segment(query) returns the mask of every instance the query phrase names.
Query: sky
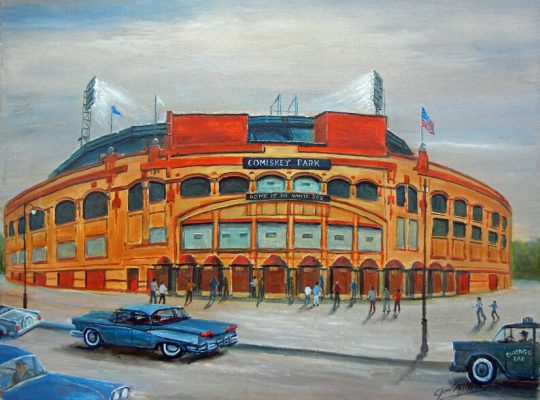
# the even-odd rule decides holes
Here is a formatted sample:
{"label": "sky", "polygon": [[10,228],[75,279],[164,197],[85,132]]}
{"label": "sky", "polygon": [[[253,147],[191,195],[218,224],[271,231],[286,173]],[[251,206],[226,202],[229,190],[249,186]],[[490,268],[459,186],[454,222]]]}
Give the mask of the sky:
{"label": "sky", "polygon": [[[123,116],[115,119],[114,130],[152,122],[154,94],[158,94],[166,109],[181,113],[197,112],[266,114],[277,94],[282,94],[284,106],[297,94],[301,115],[314,115],[326,110],[360,111],[353,97],[359,81],[375,68],[383,78],[389,128],[416,150],[420,140],[420,106],[425,106],[435,124],[437,134],[425,138],[430,160],[456,169],[482,181],[502,193],[512,204],[514,239],[540,238],[540,115],[539,111],[540,43],[540,3],[536,1],[338,1],[141,1],[4,0],[0,5],[0,92],[0,208],[19,192],[43,180],[78,147],[81,125],[82,92],[93,75],[109,90],[108,101],[117,101]],[[105,117],[94,121],[91,134],[93,138],[110,132]]]}

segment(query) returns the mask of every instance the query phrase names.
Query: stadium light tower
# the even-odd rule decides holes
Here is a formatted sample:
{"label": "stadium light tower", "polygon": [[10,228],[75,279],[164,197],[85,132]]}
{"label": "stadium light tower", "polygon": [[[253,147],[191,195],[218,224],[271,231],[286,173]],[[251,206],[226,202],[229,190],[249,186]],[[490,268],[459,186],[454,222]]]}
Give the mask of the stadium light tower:
{"label": "stadium light tower", "polygon": [[91,122],[91,109],[95,103],[96,97],[96,88],[97,80],[95,75],[87,85],[83,95],[82,120],[81,133],[81,137],[78,139],[81,147],[85,145],[89,140],[90,138]]}

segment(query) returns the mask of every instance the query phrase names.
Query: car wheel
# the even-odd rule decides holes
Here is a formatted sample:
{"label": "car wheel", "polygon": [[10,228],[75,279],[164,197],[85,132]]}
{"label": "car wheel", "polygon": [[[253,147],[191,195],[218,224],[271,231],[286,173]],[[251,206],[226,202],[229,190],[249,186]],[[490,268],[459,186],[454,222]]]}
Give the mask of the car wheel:
{"label": "car wheel", "polygon": [[83,339],[84,338],[85,343],[88,348],[93,349],[97,348],[102,344],[102,340],[98,332],[94,329],[88,329],[84,331]]}
{"label": "car wheel", "polygon": [[487,358],[480,357],[477,358],[469,365],[467,374],[470,381],[473,383],[481,385],[486,385],[492,383],[496,379],[497,373],[497,366],[494,362]]}
{"label": "car wheel", "polygon": [[161,350],[164,356],[168,358],[175,358],[179,356],[183,353],[182,349],[179,345],[170,343],[162,343],[161,348]]}

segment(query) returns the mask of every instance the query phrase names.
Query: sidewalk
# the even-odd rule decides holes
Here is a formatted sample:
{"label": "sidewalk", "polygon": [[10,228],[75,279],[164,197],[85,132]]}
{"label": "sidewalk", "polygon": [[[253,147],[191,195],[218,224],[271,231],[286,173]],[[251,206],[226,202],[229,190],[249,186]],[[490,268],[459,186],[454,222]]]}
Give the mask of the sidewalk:
{"label": "sidewalk", "polygon": [[[402,313],[396,317],[392,313],[382,316],[382,302],[378,301],[376,313],[368,319],[369,304],[364,301],[358,301],[351,308],[348,301],[343,301],[336,312],[332,312],[332,304],[328,301],[315,308],[305,308],[299,299],[291,305],[281,302],[263,302],[258,305],[253,300],[216,302],[209,306],[207,300],[196,299],[186,308],[191,315],[198,318],[213,319],[237,323],[240,342],[252,346],[290,348],[367,357],[406,360],[414,360],[418,354],[421,338],[421,301],[402,301]],[[539,309],[537,303],[540,296],[540,282],[515,281],[512,289],[498,292],[481,294],[488,321],[478,328],[473,307],[477,295],[430,299],[427,306],[429,352],[425,361],[450,362],[453,356],[452,340],[490,340],[504,323],[520,321],[523,316],[531,316],[536,320],[540,320]],[[93,310],[118,308],[126,304],[146,302],[149,298],[143,294],[107,293],[28,287],[29,308],[41,310],[45,321],[67,324],[71,322],[71,317]],[[22,302],[22,286],[8,282],[1,276],[0,281],[0,303],[21,307]],[[487,305],[497,299],[501,320],[493,325]],[[169,297],[167,303],[182,305],[184,298]]]}

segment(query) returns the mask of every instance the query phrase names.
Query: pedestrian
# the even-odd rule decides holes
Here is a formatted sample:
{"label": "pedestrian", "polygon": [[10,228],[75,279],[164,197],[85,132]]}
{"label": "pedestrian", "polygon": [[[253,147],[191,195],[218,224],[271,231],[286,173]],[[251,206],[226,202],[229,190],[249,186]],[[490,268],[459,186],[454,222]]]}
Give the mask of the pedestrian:
{"label": "pedestrian", "polygon": [[498,314],[497,311],[498,306],[495,300],[494,300],[492,304],[490,306],[492,309],[491,316],[494,321],[496,316],[498,321],[500,319]]}
{"label": "pedestrian", "polygon": [[321,289],[318,282],[317,281],[314,285],[313,290],[313,305],[315,306],[319,306],[320,304],[319,297],[321,293]]}
{"label": "pedestrian", "polygon": [[341,287],[338,280],[336,282],[333,289],[334,295],[334,309],[338,308],[340,304],[340,301]]}
{"label": "pedestrian", "polygon": [[229,295],[229,286],[228,279],[226,276],[223,278],[222,289],[222,299],[228,299]]}
{"label": "pedestrian", "polygon": [[370,289],[368,292],[368,299],[370,303],[370,308],[369,313],[375,313],[376,307],[376,294],[373,286],[372,285]]}
{"label": "pedestrian", "polygon": [[355,280],[353,280],[350,286],[351,290],[351,302],[355,302],[357,293],[357,284]]}
{"label": "pedestrian", "polygon": [[396,289],[395,293],[393,294],[394,302],[394,313],[399,312],[400,312],[400,303],[402,295],[400,289]]}
{"label": "pedestrian", "polygon": [[483,309],[483,305],[481,299],[481,297],[477,297],[477,300],[473,308],[476,308],[476,315],[478,320],[478,324],[481,324],[482,322],[480,318],[482,317],[484,323],[486,320],[486,318]]}
{"label": "pedestrian", "polygon": [[320,297],[321,301],[324,300],[324,288],[325,286],[324,277],[321,275],[319,279],[319,284],[321,291]]}
{"label": "pedestrian", "polygon": [[158,303],[161,303],[163,300],[163,304],[166,304],[166,300],[165,296],[166,294],[167,288],[163,281],[161,283],[160,281],[159,292],[159,299]]}
{"label": "pedestrian", "polygon": [[156,293],[158,289],[157,285],[156,280],[154,277],[150,285],[150,303],[157,303],[157,300]]}
{"label": "pedestrian", "polygon": [[191,279],[190,279],[187,284],[186,287],[186,298],[184,306],[185,305],[190,304],[192,301],[194,285]]}
{"label": "pedestrian", "polygon": [[211,301],[215,301],[218,287],[218,282],[216,278],[217,277],[213,277],[210,283],[210,299]]}
{"label": "pedestrian", "polygon": [[254,276],[250,283],[250,295],[252,298],[256,298],[257,281],[255,277]]}
{"label": "pedestrian", "polygon": [[264,297],[264,283],[263,278],[260,278],[258,282],[258,301],[263,301]]}
{"label": "pedestrian", "polygon": [[388,288],[389,287],[384,287],[384,291],[383,294],[384,300],[383,313],[389,313],[390,311],[390,292]]}
{"label": "pedestrian", "polygon": [[310,298],[312,291],[311,286],[310,288],[309,284],[306,284],[306,286],[304,290],[305,293],[304,306],[307,306],[310,302]]}

